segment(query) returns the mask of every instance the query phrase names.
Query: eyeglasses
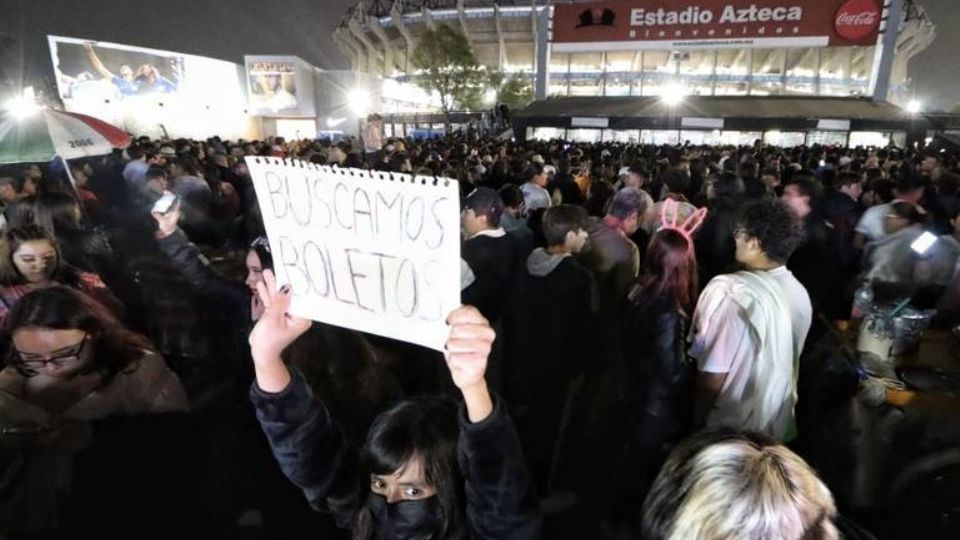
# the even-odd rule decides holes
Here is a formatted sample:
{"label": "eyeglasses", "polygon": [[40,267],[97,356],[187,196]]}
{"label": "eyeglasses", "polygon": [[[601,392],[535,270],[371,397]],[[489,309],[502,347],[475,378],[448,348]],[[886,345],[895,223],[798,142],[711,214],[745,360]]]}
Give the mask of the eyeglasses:
{"label": "eyeglasses", "polygon": [[14,349],[16,359],[13,363],[13,367],[24,377],[32,377],[38,375],[41,370],[45,369],[48,364],[51,364],[58,370],[77,364],[81,359],[86,343],[88,342],[89,334],[85,334],[82,340],[71,350],[56,356],[45,359],[25,359],[21,351]]}

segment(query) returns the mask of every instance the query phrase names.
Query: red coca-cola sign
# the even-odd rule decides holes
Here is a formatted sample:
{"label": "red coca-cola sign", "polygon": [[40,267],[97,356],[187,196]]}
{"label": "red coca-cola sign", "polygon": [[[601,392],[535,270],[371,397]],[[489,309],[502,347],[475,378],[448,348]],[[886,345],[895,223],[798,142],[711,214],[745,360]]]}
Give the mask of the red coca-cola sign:
{"label": "red coca-cola sign", "polygon": [[881,12],[875,0],[849,0],[837,10],[834,21],[835,29],[838,35],[851,41],[859,41],[873,34],[879,27]]}

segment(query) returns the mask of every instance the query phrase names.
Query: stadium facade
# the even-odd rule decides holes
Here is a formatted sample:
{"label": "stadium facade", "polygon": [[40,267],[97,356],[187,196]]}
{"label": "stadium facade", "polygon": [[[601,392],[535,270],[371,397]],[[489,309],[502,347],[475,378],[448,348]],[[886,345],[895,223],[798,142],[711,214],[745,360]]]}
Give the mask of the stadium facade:
{"label": "stadium facade", "polygon": [[[915,95],[907,71],[908,61],[931,43],[937,32],[922,7],[909,0],[626,0],[518,4],[509,0],[372,0],[349,7],[334,35],[338,44],[348,56],[353,70],[378,75],[401,84],[417,77],[409,59],[422,30],[436,24],[458,25],[468,38],[479,61],[488,68],[529,76],[539,98],[566,99],[574,107],[578,98],[682,95],[703,97],[774,96],[787,108],[790,97],[863,98],[905,106]],[[897,27],[887,23],[894,17],[900,21]]]}

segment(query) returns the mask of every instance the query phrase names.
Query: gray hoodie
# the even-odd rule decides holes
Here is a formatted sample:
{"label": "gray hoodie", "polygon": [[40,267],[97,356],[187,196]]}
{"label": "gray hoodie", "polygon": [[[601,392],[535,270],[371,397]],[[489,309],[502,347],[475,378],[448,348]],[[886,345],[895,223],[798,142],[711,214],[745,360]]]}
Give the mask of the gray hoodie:
{"label": "gray hoodie", "polygon": [[534,250],[527,259],[526,266],[529,273],[534,276],[543,277],[550,274],[565,258],[570,256],[570,253],[560,254],[551,254],[541,247]]}

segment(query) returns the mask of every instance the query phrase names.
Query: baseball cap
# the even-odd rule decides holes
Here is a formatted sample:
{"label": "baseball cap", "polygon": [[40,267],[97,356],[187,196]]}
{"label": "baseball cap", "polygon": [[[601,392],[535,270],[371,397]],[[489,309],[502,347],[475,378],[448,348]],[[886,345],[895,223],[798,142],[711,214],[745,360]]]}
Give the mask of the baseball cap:
{"label": "baseball cap", "polygon": [[165,158],[173,158],[177,157],[176,151],[172,146],[164,145],[159,150],[159,155]]}

